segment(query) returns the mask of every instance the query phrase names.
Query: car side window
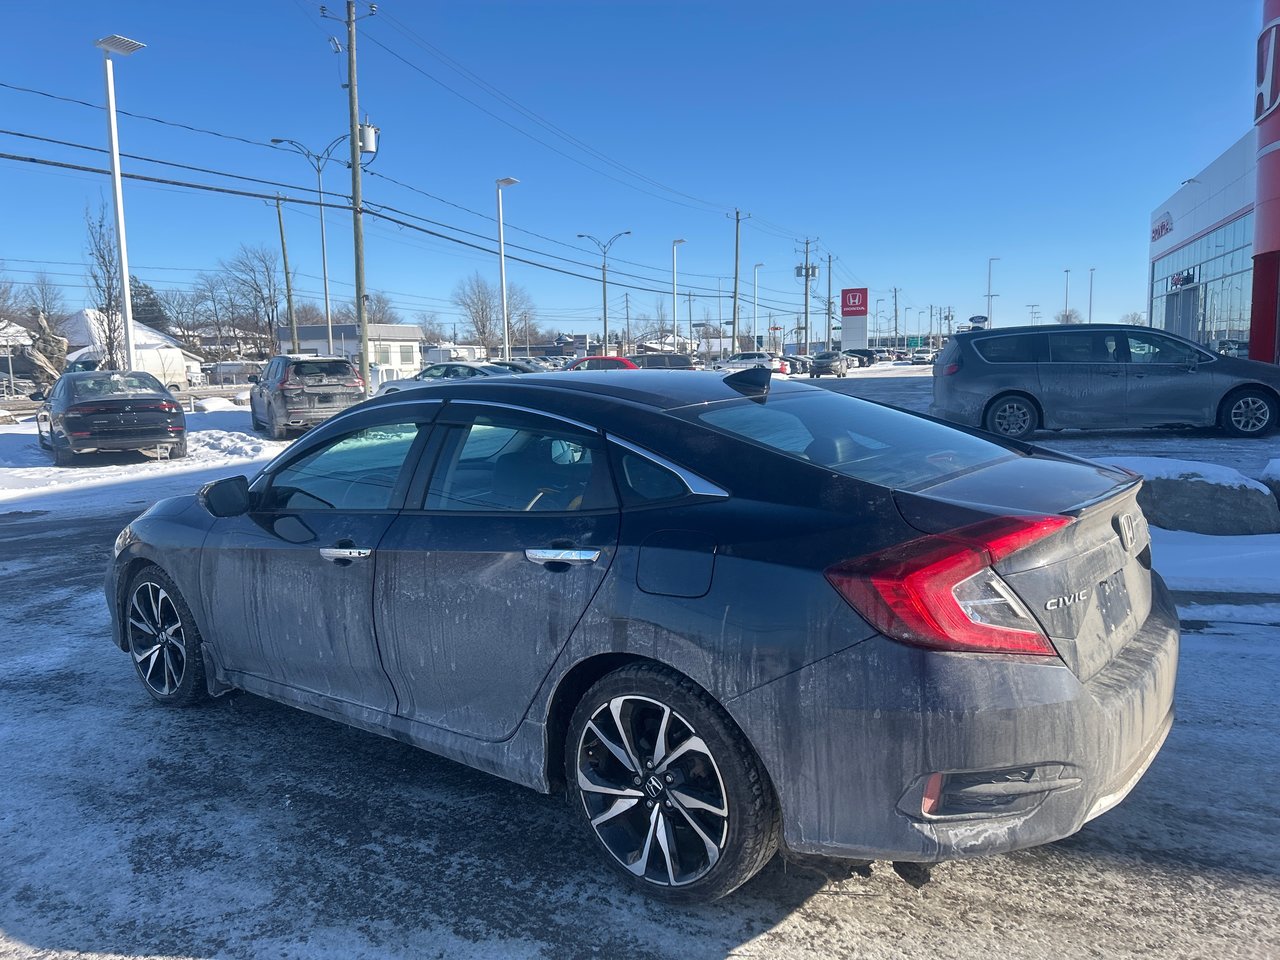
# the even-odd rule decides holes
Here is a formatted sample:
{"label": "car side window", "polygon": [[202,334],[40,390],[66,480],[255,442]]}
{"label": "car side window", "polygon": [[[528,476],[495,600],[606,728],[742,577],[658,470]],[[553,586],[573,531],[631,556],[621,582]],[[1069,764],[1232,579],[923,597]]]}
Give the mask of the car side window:
{"label": "car side window", "polygon": [[275,474],[264,494],[261,509],[287,511],[312,510],[385,510],[390,507],[394,491],[405,469],[406,459],[418,435],[419,425],[414,423],[399,423],[374,426],[343,436],[289,464]]}
{"label": "car side window", "polygon": [[1028,363],[1037,361],[1037,345],[1039,336],[1006,336],[977,339],[973,344],[975,351],[986,361],[992,363]]}
{"label": "car side window", "polygon": [[1131,333],[1126,335],[1129,349],[1130,363],[1143,364],[1190,364],[1198,355],[1191,346],[1157,334],[1149,333]]}
{"label": "car side window", "polygon": [[689,489],[676,473],[644,457],[630,451],[614,449],[618,489],[624,506],[629,507],[645,506],[681,498],[689,495]]}
{"label": "car side window", "polygon": [[430,483],[425,506],[427,510],[482,512],[573,512],[616,508],[616,497],[604,447],[598,437],[577,431],[527,426],[480,415],[471,425],[451,427]]}
{"label": "car side window", "polygon": [[1057,363],[1067,362],[1088,363],[1120,362],[1117,352],[1118,335],[1113,332],[1078,330],[1072,331],[1051,332],[1048,336],[1051,361]]}

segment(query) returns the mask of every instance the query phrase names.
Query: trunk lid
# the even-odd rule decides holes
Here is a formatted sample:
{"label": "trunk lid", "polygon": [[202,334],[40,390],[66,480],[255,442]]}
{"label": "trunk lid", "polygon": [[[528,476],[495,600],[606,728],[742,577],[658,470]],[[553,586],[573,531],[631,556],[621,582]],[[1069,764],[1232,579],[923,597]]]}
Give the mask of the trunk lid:
{"label": "trunk lid", "polygon": [[1065,663],[1082,680],[1089,680],[1111,661],[1147,620],[1153,602],[1149,527],[1136,499],[1141,479],[1100,465],[1048,456],[1030,456],[999,462],[914,493],[895,492],[895,500],[906,522],[926,533],[937,533],[988,516],[1022,512],[1066,515],[1076,519],[1073,524],[998,563],[995,570],[1036,619]]}

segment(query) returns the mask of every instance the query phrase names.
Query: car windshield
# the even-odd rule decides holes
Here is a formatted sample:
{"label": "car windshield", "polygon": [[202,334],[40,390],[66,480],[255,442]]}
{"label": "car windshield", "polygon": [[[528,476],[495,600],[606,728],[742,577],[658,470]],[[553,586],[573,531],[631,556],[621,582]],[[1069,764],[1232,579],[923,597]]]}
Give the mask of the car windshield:
{"label": "car windshield", "polygon": [[150,374],[135,371],[127,373],[113,372],[88,377],[78,378],[73,385],[73,397],[77,400],[143,393],[165,393],[164,387]]}
{"label": "car windshield", "polygon": [[828,360],[837,359],[842,355],[836,352],[823,352],[816,355],[814,359],[821,360]]}
{"label": "car windshield", "polygon": [[908,413],[825,390],[811,395],[771,398],[763,404],[748,398],[673,411],[677,416],[783,454],[861,480],[896,489],[921,490],[949,478],[1019,455],[1005,447]]}

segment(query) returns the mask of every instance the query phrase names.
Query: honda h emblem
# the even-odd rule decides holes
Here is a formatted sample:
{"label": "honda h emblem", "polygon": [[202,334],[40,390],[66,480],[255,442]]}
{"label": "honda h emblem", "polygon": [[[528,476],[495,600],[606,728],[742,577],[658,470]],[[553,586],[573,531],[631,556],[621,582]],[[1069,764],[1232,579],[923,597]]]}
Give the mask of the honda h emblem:
{"label": "honda h emblem", "polygon": [[1257,80],[1255,106],[1255,124],[1259,123],[1273,112],[1280,106],[1280,72],[1277,68],[1278,42],[1280,42],[1280,20],[1273,20],[1264,27],[1258,39],[1257,54]]}
{"label": "honda h emblem", "polygon": [[1136,541],[1136,520],[1132,514],[1126,513],[1119,517],[1119,531],[1122,544],[1126,552],[1132,552]]}

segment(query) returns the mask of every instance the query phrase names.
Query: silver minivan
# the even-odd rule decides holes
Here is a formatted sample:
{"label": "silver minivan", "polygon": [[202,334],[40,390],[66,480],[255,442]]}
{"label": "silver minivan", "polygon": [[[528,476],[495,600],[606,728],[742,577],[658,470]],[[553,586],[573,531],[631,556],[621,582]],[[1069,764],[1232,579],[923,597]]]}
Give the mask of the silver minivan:
{"label": "silver minivan", "polygon": [[953,336],[934,364],[932,415],[964,425],[979,427],[1012,439],[1023,439],[1038,429],[1154,427],[1179,425],[1216,426],[1237,437],[1263,436],[1275,428],[1280,402],[1280,369],[1271,364],[1217,355],[1190,341],[1157,329],[1115,324],[1081,324],[1055,328],[1023,327],[968,332]]}

